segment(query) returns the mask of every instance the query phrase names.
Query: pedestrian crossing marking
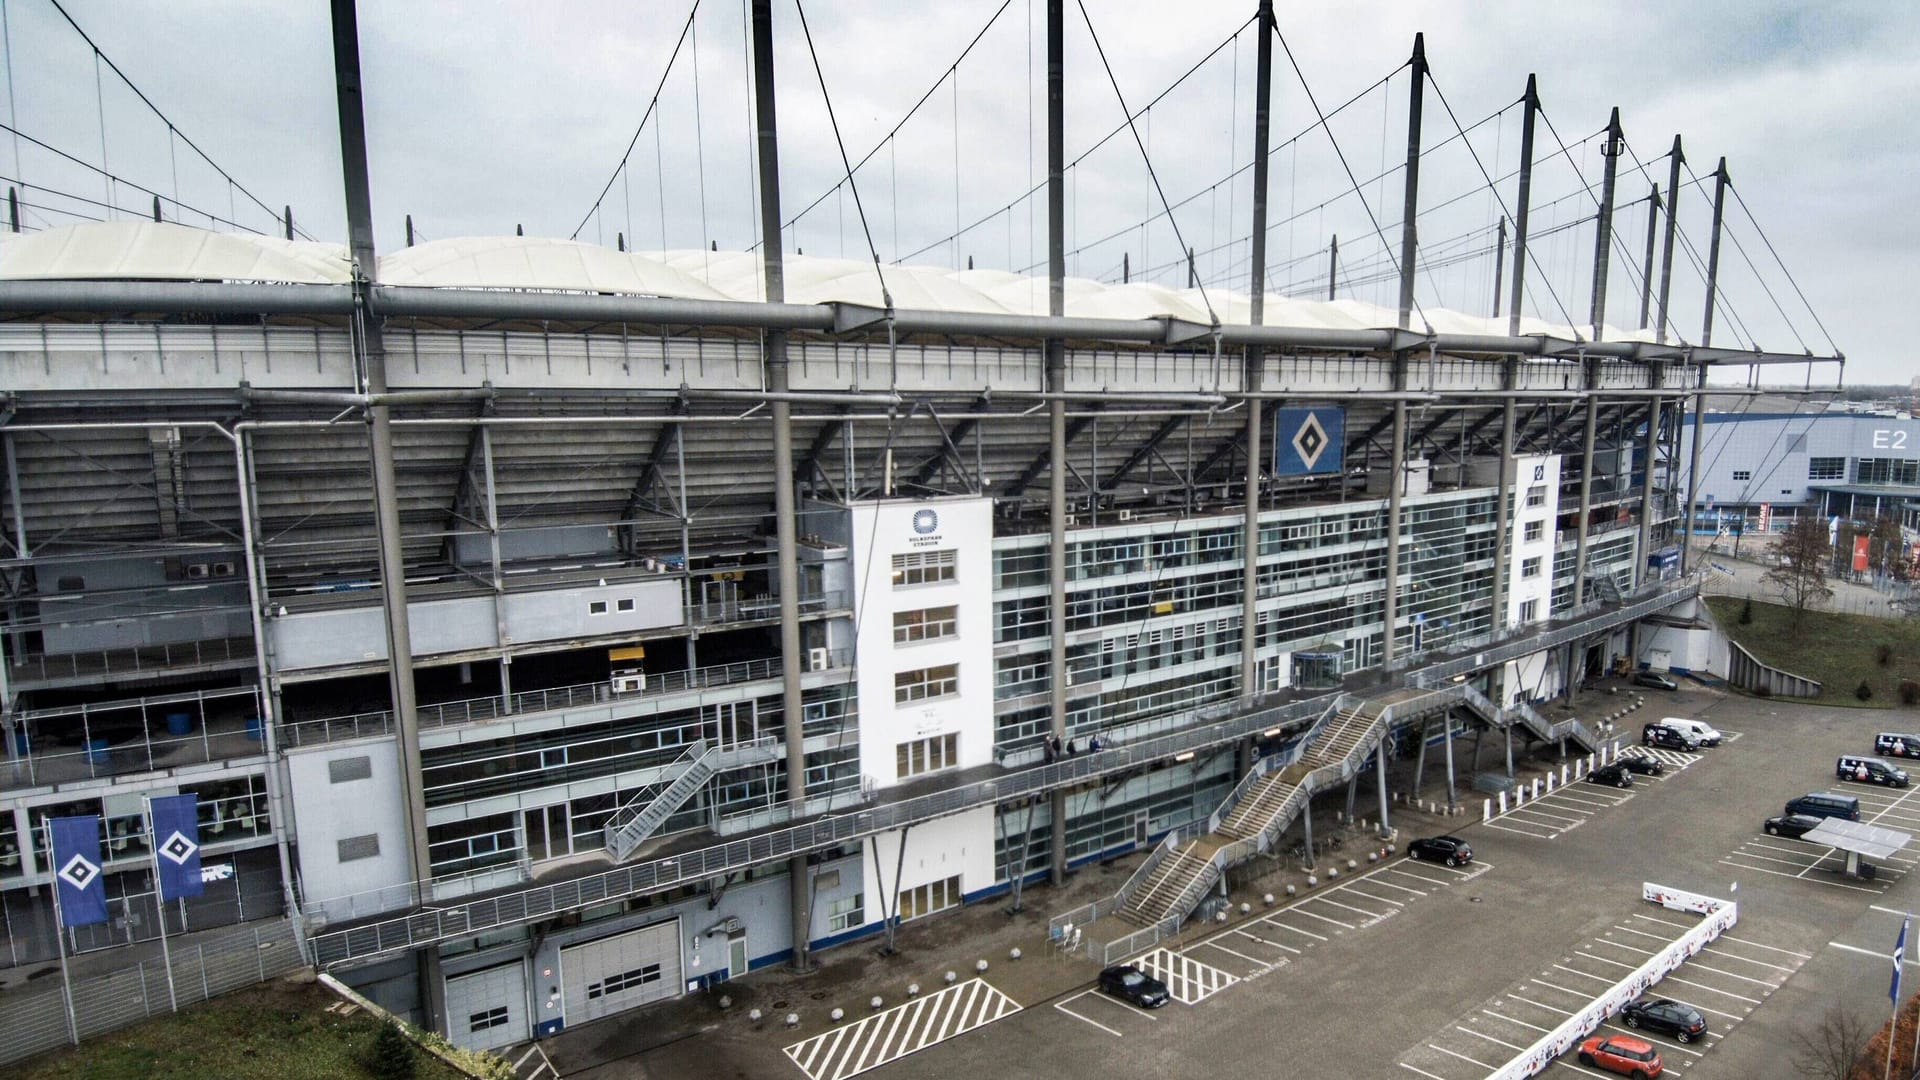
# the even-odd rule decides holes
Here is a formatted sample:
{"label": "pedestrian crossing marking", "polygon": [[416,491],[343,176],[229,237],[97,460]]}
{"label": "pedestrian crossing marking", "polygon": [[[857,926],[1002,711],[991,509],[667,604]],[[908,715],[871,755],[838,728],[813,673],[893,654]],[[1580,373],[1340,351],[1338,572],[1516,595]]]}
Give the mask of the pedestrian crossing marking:
{"label": "pedestrian crossing marking", "polygon": [[1015,1013],[1022,1008],[1012,998],[976,977],[787,1046],[784,1052],[810,1080],[844,1080]]}
{"label": "pedestrian crossing marking", "polygon": [[1194,1005],[1240,981],[1237,977],[1228,972],[1166,948],[1157,948],[1134,961],[1143,972],[1166,983],[1173,999],[1187,1005]]}

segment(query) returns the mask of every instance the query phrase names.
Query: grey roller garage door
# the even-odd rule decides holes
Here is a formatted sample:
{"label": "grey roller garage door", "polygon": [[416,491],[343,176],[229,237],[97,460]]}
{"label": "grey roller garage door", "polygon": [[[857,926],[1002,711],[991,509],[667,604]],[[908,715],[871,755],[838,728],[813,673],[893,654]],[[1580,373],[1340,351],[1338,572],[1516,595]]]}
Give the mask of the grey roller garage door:
{"label": "grey roller garage door", "polygon": [[511,963],[446,979],[447,1014],[451,1040],[456,1046],[473,1050],[489,1050],[507,1046],[529,1039],[524,961],[516,960]]}
{"label": "grey roller garage door", "polygon": [[678,996],[682,993],[679,920],[675,920],[562,949],[561,956],[566,1021],[570,1026],[649,1003]]}

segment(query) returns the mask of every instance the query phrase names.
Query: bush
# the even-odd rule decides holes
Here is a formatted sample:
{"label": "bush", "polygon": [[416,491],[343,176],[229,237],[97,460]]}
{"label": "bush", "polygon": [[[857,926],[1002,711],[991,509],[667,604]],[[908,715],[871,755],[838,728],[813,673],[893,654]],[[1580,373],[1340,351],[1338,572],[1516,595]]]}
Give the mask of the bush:
{"label": "bush", "polygon": [[1890,665],[1893,654],[1893,649],[1891,644],[1883,643],[1878,646],[1877,653],[1877,661],[1880,667],[1886,667]]}
{"label": "bush", "polygon": [[1898,689],[1898,693],[1901,703],[1908,706],[1920,705],[1920,682],[1911,679],[1901,680]]}
{"label": "bush", "polygon": [[415,1074],[417,1065],[413,1046],[394,1023],[384,1023],[372,1043],[367,1067],[377,1080],[410,1080]]}
{"label": "bush", "polygon": [[1753,620],[1753,602],[1751,597],[1747,597],[1744,601],[1737,621],[1741,625],[1750,625]]}
{"label": "bush", "polygon": [[1873,691],[1871,687],[1864,679],[1854,690],[1854,695],[1860,702],[1865,702],[1871,699],[1873,695]]}

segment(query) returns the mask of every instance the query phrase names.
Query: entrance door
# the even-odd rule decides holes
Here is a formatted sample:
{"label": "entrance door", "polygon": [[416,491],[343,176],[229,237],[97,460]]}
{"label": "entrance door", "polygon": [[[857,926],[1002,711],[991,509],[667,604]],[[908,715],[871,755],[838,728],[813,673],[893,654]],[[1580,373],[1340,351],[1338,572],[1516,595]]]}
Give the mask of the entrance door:
{"label": "entrance door", "polygon": [[731,932],[728,939],[728,978],[738,978],[746,974],[748,967],[747,943],[745,930]]}
{"label": "entrance door", "polygon": [[563,857],[571,853],[567,805],[563,804],[529,810],[524,813],[524,826],[528,858],[534,861]]}

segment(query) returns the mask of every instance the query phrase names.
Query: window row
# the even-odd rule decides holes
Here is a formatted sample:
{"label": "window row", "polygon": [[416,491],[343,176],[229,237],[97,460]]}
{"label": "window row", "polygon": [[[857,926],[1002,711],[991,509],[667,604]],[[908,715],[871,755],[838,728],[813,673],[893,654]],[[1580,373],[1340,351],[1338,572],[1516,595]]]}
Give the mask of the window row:
{"label": "window row", "polygon": [[900,891],[898,895],[898,913],[901,921],[906,921],[957,906],[963,901],[958,875]]}
{"label": "window row", "polygon": [[896,744],[897,779],[904,779],[954,767],[958,765],[957,732]]}
{"label": "window row", "polygon": [[950,583],[956,579],[957,565],[957,551],[953,549],[936,549],[895,554],[891,558],[892,584],[895,589],[924,585]]}
{"label": "window row", "polygon": [[952,696],[958,694],[958,664],[947,664],[895,673],[895,704],[909,704],[913,702]]}
{"label": "window row", "polygon": [[893,617],[893,639],[895,644],[906,644],[947,639],[957,636],[957,606],[950,605],[939,607],[896,612]]}

